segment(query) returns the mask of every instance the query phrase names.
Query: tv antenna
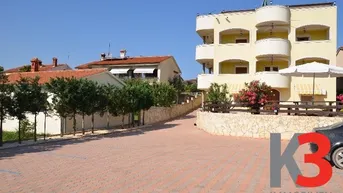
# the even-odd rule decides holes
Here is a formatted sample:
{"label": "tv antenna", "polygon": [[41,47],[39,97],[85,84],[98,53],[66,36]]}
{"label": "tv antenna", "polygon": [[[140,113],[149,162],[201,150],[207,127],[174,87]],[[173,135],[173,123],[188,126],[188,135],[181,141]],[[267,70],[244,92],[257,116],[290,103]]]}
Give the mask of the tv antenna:
{"label": "tv antenna", "polygon": [[112,57],[111,52],[111,41],[109,41],[108,50],[108,54],[107,55],[108,57]]}

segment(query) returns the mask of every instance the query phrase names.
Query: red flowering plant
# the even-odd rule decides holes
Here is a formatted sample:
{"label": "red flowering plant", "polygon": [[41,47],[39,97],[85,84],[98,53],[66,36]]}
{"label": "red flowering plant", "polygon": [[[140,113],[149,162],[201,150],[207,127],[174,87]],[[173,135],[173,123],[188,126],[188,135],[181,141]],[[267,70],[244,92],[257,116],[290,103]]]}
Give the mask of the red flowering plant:
{"label": "red flowering plant", "polygon": [[342,104],[343,102],[343,94],[341,94],[337,96],[338,102],[339,100]]}
{"label": "red flowering plant", "polygon": [[245,83],[246,88],[239,91],[239,93],[234,95],[234,97],[235,101],[246,104],[247,107],[249,107],[259,113],[259,109],[267,103],[267,99],[270,97],[272,88],[264,83],[257,80],[256,80],[249,83]]}

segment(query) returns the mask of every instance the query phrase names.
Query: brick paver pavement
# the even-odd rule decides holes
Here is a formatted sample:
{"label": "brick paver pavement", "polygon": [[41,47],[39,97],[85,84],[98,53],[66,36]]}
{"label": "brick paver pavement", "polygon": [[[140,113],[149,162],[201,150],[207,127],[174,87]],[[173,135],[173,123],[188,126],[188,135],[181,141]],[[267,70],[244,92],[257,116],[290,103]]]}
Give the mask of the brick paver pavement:
{"label": "brick paver pavement", "polygon": [[[300,191],[309,192],[343,192],[343,171],[335,169],[332,180],[326,185],[320,188],[312,189],[296,189],[287,171],[283,168],[282,179],[282,188],[271,190],[269,186],[269,140],[218,136],[213,136],[198,129],[193,125],[195,121],[195,113],[191,113],[183,118],[152,127],[147,131],[134,131],[121,134],[92,137],[19,148],[0,150],[0,192],[58,192],[63,193],[74,192],[193,192],[203,193],[208,192],[292,192]],[[299,164],[304,174],[315,175],[317,171],[316,166]],[[301,154],[309,150],[307,146],[297,151],[296,160],[301,163]],[[287,142],[283,142],[284,147]]]}

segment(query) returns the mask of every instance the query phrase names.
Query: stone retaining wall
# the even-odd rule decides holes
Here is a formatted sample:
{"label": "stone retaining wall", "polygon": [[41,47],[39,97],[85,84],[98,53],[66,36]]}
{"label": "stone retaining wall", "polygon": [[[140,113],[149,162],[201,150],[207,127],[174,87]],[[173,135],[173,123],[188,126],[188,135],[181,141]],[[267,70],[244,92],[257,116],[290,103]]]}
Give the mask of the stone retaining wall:
{"label": "stone retaining wall", "polygon": [[200,107],[201,105],[201,95],[198,96],[192,100],[190,100],[184,104],[174,105],[171,107],[152,107],[147,111],[145,111],[144,120],[145,118],[145,124],[152,124],[156,123],[170,120],[186,114]]}
{"label": "stone retaining wall", "polygon": [[298,116],[276,115],[254,115],[247,113],[229,113],[225,114],[221,113],[217,113],[203,112],[199,111],[197,114],[197,127],[211,134],[216,135],[238,136],[258,138],[269,138],[271,133],[281,133],[281,138],[286,140],[291,139],[294,133],[304,133],[311,132],[313,128],[317,127],[321,127],[329,125],[343,121],[343,117],[327,117],[305,116]]}

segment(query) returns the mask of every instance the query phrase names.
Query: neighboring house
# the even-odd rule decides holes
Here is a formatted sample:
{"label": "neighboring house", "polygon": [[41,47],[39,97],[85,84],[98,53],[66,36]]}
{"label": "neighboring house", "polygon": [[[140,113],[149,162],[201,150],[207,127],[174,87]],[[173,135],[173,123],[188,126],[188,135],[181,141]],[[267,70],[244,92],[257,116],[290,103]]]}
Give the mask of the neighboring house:
{"label": "neighboring house", "polygon": [[[112,84],[121,87],[125,84],[121,80],[114,76],[106,69],[97,68],[99,69],[68,70],[52,71],[31,72],[11,73],[7,73],[8,77],[9,83],[14,83],[22,77],[33,78],[37,76],[40,77],[39,83],[43,84],[49,82],[53,78],[62,77],[69,78],[86,79],[91,80],[97,82],[101,84]],[[50,113],[49,117],[48,117],[46,122],[47,126],[47,133],[52,134],[60,134],[61,130],[65,133],[72,133],[72,120],[68,118],[66,120],[66,124],[64,124],[64,120],[54,113]],[[18,126],[18,120],[15,118],[10,118],[5,120],[3,126],[4,130],[11,131],[17,130]],[[95,115],[95,128],[105,128],[107,125],[107,116],[101,117],[99,115]],[[40,113],[37,117],[37,133],[44,133],[44,113]],[[110,117],[110,126],[115,126],[121,124],[121,117]],[[91,128],[91,119],[88,115],[85,119],[85,128]],[[77,128],[81,130],[81,116],[77,116]],[[27,114],[28,119],[33,122],[34,118],[32,114]],[[50,94],[48,101],[51,102],[52,98]]]}
{"label": "neighboring house", "polygon": [[337,57],[336,62],[337,60],[337,66],[342,67],[343,67],[343,45],[341,48],[340,46],[337,50],[336,57]]}
{"label": "neighboring house", "polygon": [[31,62],[31,65],[24,65],[19,67],[8,69],[3,72],[7,73],[24,72],[41,71],[45,71],[64,70],[69,70],[73,69],[71,68],[66,64],[58,64],[58,60],[55,56],[53,59],[52,57],[52,64],[42,64],[42,61],[37,58],[33,58],[30,62]]}
{"label": "neighboring house", "polygon": [[87,63],[76,67],[78,69],[101,68],[108,68],[111,73],[119,77],[124,79],[129,78],[134,78],[153,79],[162,82],[167,82],[169,78],[181,73],[181,71],[173,56],[146,56],[130,57],[126,55],[126,50],[121,50],[119,58],[108,57],[104,54],[101,54],[100,60]]}
{"label": "neighboring house", "polygon": [[[312,78],[294,77],[281,76],[277,71],[292,66],[299,65],[315,61],[331,65],[336,65],[337,20],[337,8],[335,3],[320,3],[316,4],[290,5],[289,6],[273,5],[264,6],[256,9],[225,11],[218,14],[200,15],[196,18],[196,31],[202,39],[202,44],[196,47],[196,59],[203,67],[203,74],[198,75],[198,89],[207,90],[211,83],[227,84],[230,94],[236,93],[244,87],[244,83],[254,80],[259,80],[265,82],[273,88],[273,100],[288,101],[311,100],[312,88]],[[317,78],[315,86],[315,101],[336,101],[336,78]],[[209,74],[204,74],[207,68]]]}

